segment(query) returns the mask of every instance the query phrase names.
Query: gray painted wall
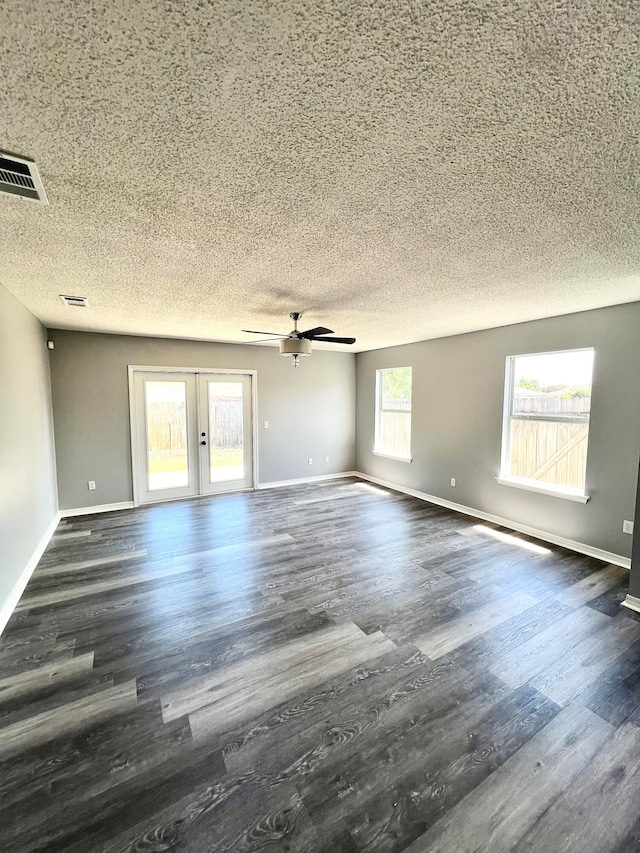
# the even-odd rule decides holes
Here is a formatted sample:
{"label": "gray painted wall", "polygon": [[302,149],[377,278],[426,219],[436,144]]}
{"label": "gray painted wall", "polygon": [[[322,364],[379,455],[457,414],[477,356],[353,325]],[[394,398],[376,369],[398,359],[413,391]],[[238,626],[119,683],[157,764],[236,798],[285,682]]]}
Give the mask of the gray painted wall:
{"label": "gray painted wall", "polygon": [[[623,519],[633,519],[640,448],[640,302],[357,354],[356,467],[361,472],[627,557],[631,554],[631,536],[622,533]],[[594,346],[595,355],[586,488],[592,499],[585,505],[500,485],[495,480],[500,466],[505,360],[510,355]],[[413,366],[412,464],[373,456],[375,372],[380,367]],[[458,480],[455,489],[450,486],[451,476]]]}
{"label": "gray painted wall", "polygon": [[[276,348],[52,330],[49,335],[56,345],[50,357],[57,453],[59,499],[61,510],[132,500],[132,485],[127,365],[170,366],[200,368],[257,369],[259,483],[263,483],[354,470],[355,393],[355,358],[354,354],[316,350],[294,370],[290,358],[281,357]],[[87,480],[96,480],[96,491],[87,491]],[[313,457],[313,466],[308,466],[308,457]],[[270,429],[261,428],[266,419]]]}
{"label": "gray painted wall", "polygon": [[46,347],[46,329],[6,289],[0,286],[0,609],[4,605],[57,512],[54,450],[48,351]]}

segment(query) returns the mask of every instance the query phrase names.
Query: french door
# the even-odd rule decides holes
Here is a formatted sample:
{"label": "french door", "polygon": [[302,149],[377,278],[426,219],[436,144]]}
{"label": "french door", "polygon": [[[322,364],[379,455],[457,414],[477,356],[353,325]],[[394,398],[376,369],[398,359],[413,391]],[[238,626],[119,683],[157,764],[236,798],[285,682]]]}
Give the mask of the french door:
{"label": "french door", "polygon": [[253,450],[252,375],[215,372],[159,372],[133,369],[131,382],[132,442],[134,493],[136,503],[144,503],[253,488]]}

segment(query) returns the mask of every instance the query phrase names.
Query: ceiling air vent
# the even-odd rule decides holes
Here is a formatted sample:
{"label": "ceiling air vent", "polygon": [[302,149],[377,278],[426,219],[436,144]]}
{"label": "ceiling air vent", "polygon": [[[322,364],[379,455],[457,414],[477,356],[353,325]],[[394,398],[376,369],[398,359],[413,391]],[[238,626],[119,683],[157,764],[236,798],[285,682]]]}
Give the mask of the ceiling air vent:
{"label": "ceiling air vent", "polygon": [[27,158],[19,157],[15,155],[0,151],[0,193],[14,196],[48,205],[48,200],[42,183],[38,169],[34,161]]}
{"label": "ceiling air vent", "polygon": [[72,296],[64,295],[60,295],[60,299],[67,305],[74,307],[88,307],[88,302],[86,297]]}

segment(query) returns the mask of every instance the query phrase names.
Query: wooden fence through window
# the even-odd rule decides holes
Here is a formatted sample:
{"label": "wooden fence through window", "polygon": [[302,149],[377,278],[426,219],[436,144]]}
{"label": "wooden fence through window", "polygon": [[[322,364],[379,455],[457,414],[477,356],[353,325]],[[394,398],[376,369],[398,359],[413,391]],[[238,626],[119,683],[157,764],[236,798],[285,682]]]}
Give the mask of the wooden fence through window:
{"label": "wooden fence through window", "polygon": [[[183,452],[186,448],[186,409],[184,403],[174,402],[159,402],[149,404],[147,408],[147,425],[149,448],[156,452]],[[210,408],[210,424],[209,428],[210,438],[215,447],[222,449],[232,449],[241,447],[243,438],[243,415],[241,398],[234,397],[218,399]]]}

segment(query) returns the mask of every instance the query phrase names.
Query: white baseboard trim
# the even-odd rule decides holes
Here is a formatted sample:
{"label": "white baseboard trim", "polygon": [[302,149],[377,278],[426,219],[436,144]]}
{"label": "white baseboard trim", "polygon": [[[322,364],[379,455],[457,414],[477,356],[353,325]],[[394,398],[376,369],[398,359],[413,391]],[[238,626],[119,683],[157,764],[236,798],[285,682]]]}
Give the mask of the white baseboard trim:
{"label": "white baseboard trim", "polygon": [[32,554],[9,595],[0,607],[0,635],[2,634],[30,579],[40,559],[51,539],[60,521],[61,515],[58,511],[51,521]]}
{"label": "white baseboard trim", "polygon": [[285,486],[296,485],[337,479],[362,476],[357,472],[351,471],[349,472],[341,472],[332,474],[313,476],[309,477],[278,481],[273,481],[257,484],[257,490],[276,488]]}
{"label": "white baseboard trim", "polygon": [[640,613],[640,598],[627,594],[625,600],[621,604],[625,607],[632,610]]}
{"label": "white baseboard trim", "polygon": [[505,527],[525,534],[537,539],[566,548],[627,569],[631,568],[631,562],[629,558],[569,539],[495,515],[488,513],[410,488],[403,486],[360,472],[353,474],[362,479],[443,507]]}
{"label": "white baseboard trim", "polygon": [[116,503],[61,510],[60,514],[61,518],[66,518],[70,517],[87,515],[99,513],[115,511],[134,508],[134,501],[125,501]]}

